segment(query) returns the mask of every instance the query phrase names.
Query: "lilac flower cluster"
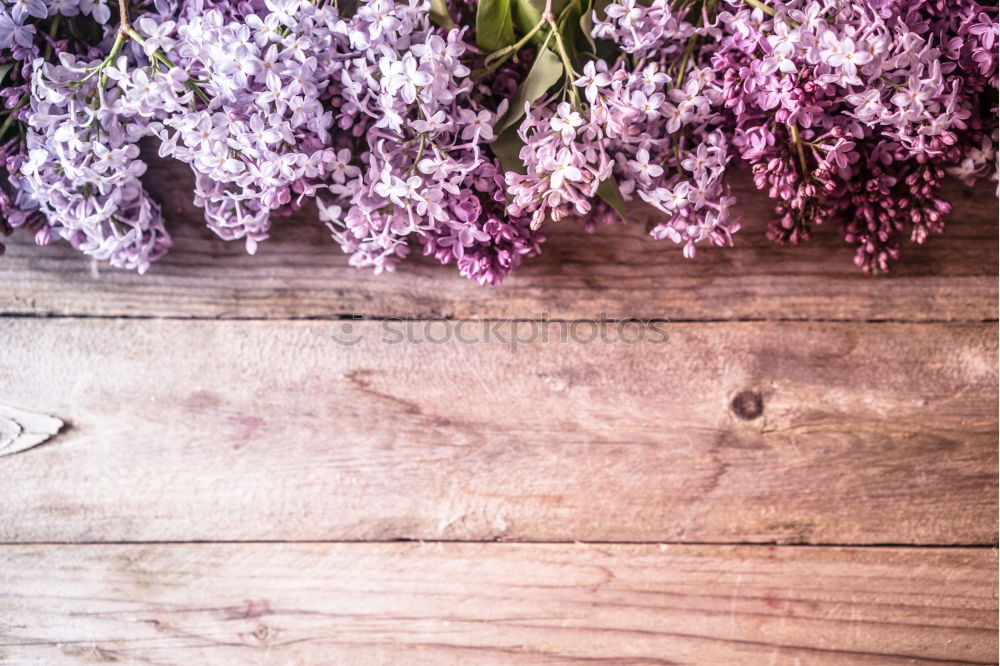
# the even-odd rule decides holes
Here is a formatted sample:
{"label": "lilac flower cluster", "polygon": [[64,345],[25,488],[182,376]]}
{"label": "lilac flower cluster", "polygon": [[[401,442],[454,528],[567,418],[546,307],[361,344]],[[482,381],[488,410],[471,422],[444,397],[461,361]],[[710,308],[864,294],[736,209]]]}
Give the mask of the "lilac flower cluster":
{"label": "lilac flower cluster", "polygon": [[604,133],[614,147],[616,181],[627,199],[638,197],[666,214],[666,219],[656,224],[650,232],[657,239],[667,238],[684,246],[684,256],[693,258],[697,242],[708,240],[718,245],[732,244],[731,234],[739,229],[739,221],[732,216],[733,198],[723,177],[731,156],[723,121],[723,92],[720,80],[710,66],[711,38],[717,32],[706,7],[699,14],[659,0],[644,8],[632,0],[619,0],[606,7],[606,19],[595,21],[594,37],[614,41],[628,57],[619,59],[614,67],[604,72],[588,63],[578,85],[584,86],[593,114],[606,119]]}
{"label": "lilac flower cluster", "polygon": [[115,73],[127,110],[150,121],[150,131],[160,139],[160,155],[189,163],[196,176],[195,203],[203,207],[208,227],[225,240],[244,239],[248,252],[253,253],[258,242],[268,237],[271,212],[285,213],[302,205],[332,173],[336,156],[328,141],[332,115],[320,100],[328,86],[336,10],[298,1],[268,1],[268,13],[228,19],[219,9],[185,13],[178,22],[145,16],[136,23],[142,37],[135,36],[153,65],[152,73],[136,68]]}
{"label": "lilac flower cluster", "polygon": [[718,14],[721,38],[711,64],[721,80],[736,156],[753,170],[757,185],[778,201],[777,216],[768,233],[774,240],[796,242],[807,239],[812,225],[835,218],[841,222],[845,239],[857,245],[856,263],[867,271],[888,271],[891,260],[899,258],[901,237],[908,231],[915,242],[922,242],[930,232],[941,232],[951,205],[937,195],[946,169],[968,181],[995,171],[996,110],[985,116],[980,97],[986,87],[996,87],[996,18],[974,2],[900,0],[873,5],[836,0],[791,0],[770,6],[743,0],[728,0],[730,8]]}
{"label": "lilac flower cluster", "polygon": [[493,128],[505,105],[491,112],[483,104],[485,91],[474,86],[465,58],[467,51],[461,28],[443,32],[430,23],[427,3],[422,0],[394,3],[390,0],[375,0],[337,23],[333,30],[346,38],[338,41],[333,80],[341,134],[337,166],[328,188],[331,199],[321,205],[321,216],[342,248],[351,255],[351,265],[373,268],[377,272],[394,269],[398,261],[408,255],[411,238],[442,263],[457,262],[460,273],[483,284],[496,284],[525,257],[537,254],[542,237],[529,228],[527,219],[513,210],[504,213],[503,169],[488,149],[495,137]]}
{"label": "lilac flower cluster", "polygon": [[[99,25],[108,22],[111,13],[105,3],[88,0],[25,0],[20,2],[0,1],[0,238],[16,228],[24,228],[34,233],[39,244],[48,243],[52,235],[37,203],[23,185],[19,170],[28,158],[25,126],[30,113],[31,81],[37,65],[43,58],[50,59],[59,53],[68,53],[88,58],[97,58],[101,52],[96,45],[104,34]],[[5,249],[0,242],[0,254]],[[82,35],[91,35],[89,41]]]}
{"label": "lilac flower cluster", "polygon": [[38,205],[49,221],[44,233],[56,234],[87,255],[107,261],[113,266],[145,272],[150,262],[162,256],[170,246],[159,207],[143,188],[140,178],[147,166],[138,158],[139,150],[136,144],[146,131],[144,124],[120,113],[121,96],[117,88],[109,84],[105,70],[107,61],[78,61],[72,54],[62,53],[58,65],[46,63],[34,73],[26,144],[29,159],[20,168],[22,188]]}
{"label": "lilac flower cluster", "polygon": [[0,163],[8,176],[0,187],[0,233],[26,226],[42,244],[56,237],[111,265],[144,271],[171,246],[159,207],[143,187],[138,141],[155,142],[161,156],[186,162],[195,175],[194,199],[211,230],[225,240],[242,240],[251,254],[272,232],[272,215],[286,215],[316,198],[320,217],[354,266],[389,272],[416,247],[481,284],[494,285],[541,248],[544,224],[580,218],[588,230],[626,215],[627,202],[642,202],[657,213],[649,233],[678,244],[690,259],[700,244],[730,245],[740,225],[726,175],[745,166],[777,205],[768,236],[779,242],[804,242],[815,224],[838,223],[865,272],[888,271],[907,236],[918,243],[943,230],[950,205],[939,193],[947,175],[969,182],[997,176],[997,10],[969,0],[780,0],[361,0],[344,4],[322,0],[158,0],[112,9],[105,0],[0,0]]}
{"label": "lilac flower cluster", "polygon": [[518,133],[525,146],[519,151],[526,173],[507,172],[507,185],[512,202],[507,211],[530,216],[535,229],[545,220],[614,215],[601,188],[612,188],[626,201],[641,199],[666,215],[650,232],[657,238],[668,238],[683,246],[685,257],[694,256],[696,244],[707,239],[719,245],[731,243],[731,234],[740,228],[730,211],[733,200],[722,178],[730,158],[725,134],[721,130],[721,89],[708,62],[710,51],[699,42],[713,30],[685,9],[675,10],[666,1],[640,7],[634,0],[619,0],[606,6],[604,16],[596,15],[592,38],[614,42],[622,54],[611,64],[599,58],[586,62],[578,73],[572,66],[567,86],[533,108],[527,107]]}

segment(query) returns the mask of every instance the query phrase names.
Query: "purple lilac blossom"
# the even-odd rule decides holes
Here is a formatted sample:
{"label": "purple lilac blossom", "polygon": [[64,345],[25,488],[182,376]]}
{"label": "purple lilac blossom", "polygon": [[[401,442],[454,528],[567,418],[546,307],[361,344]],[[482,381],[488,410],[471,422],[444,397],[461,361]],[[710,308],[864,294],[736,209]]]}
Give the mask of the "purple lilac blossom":
{"label": "purple lilac blossom", "polygon": [[[329,82],[334,42],[343,38],[336,33],[337,13],[333,6],[321,7],[297,0],[266,0],[267,11],[229,19],[216,9],[183,12],[177,22],[159,17],[139,18],[137,28],[145,36],[143,47],[147,56],[166,66],[152,70],[134,69],[117,76],[126,109],[149,119],[151,132],[160,139],[160,155],[189,163],[196,176],[195,203],[204,208],[208,227],[225,240],[244,239],[248,252],[254,253],[258,242],[268,238],[272,213],[293,211],[314,194],[332,171],[336,155],[330,144],[331,112],[319,101]],[[255,10],[254,4],[232,13]]]}
{"label": "purple lilac blossom", "polygon": [[495,285],[525,258],[538,253],[542,236],[530,229],[528,218],[504,207],[506,202],[502,169],[487,147],[495,138],[492,128],[507,107],[503,102],[491,112],[483,102],[489,88],[472,84],[463,29],[441,30],[429,23],[429,2],[413,0],[407,3],[373,0],[339,22],[336,29],[346,36],[334,61],[340,73],[331,76],[340,129],[350,136],[342,139],[339,164],[329,185],[329,200],[321,205],[321,216],[355,267],[372,267],[376,273],[393,269],[409,252],[411,239],[423,245],[424,252],[444,263],[455,261],[461,274],[483,284]]}
{"label": "purple lilac blossom", "polygon": [[61,237],[88,256],[107,261],[113,266],[145,272],[151,262],[162,256],[171,245],[159,207],[146,192],[139,179],[146,169],[145,163],[138,159],[138,140],[147,132],[144,123],[121,112],[119,91],[99,74],[88,76],[101,66],[101,61],[78,61],[72,54],[62,53],[59,64],[45,63],[34,72],[26,146],[29,158],[20,167],[22,187],[41,208],[48,220],[47,232]]}
{"label": "purple lilac blossom", "polygon": [[731,156],[724,124],[721,81],[709,64],[719,33],[718,21],[706,9],[701,13],[674,9],[671,2],[658,0],[642,7],[633,0],[620,0],[607,5],[604,18],[595,13],[593,37],[612,40],[625,55],[609,68],[586,66],[583,77],[578,80],[614,148],[614,173],[625,199],[641,199],[668,216],[654,225],[650,233],[655,239],[667,238],[683,246],[684,257],[694,257],[697,243],[708,240],[717,245],[729,245],[740,223],[732,214],[733,198],[724,177]]}
{"label": "purple lilac blossom", "polygon": [[752,168],[757,186],[777,201],[777,217],[768,230],[771,239],[796,243],[808,239],[812,224],[839,219],[846,240],[857,245],[856,263],[867,272],[887,272],[907,231],[915,242],[923,242],[929,232],[942,232],[950,205],[937,195],[945,169],[971,183],[977,177],[996,172],[996,112],[985,114],[980,100],[985,87],[996,87],[996,13],[970,1],[950,2],[911,0],[862,4],[843,0],[794,0],[772,4],[771,14],[740,0],[726,0],[729,8],[718,15],[722,33],[712,64],[722,83],[734,153]]}
{"label": "purple lilac blossom", "polygon": [[[18,228],[24,228],[34,234],[38,244],[47,243],[52,237],[39,205],[23,187],[19,171],[27,156],[27,148],[23,138],[24,126],[31,111],[29,104],[30,84],[37,63],[43,56],[68,52],[93,58],[99,57],[99,50],[92,45],[76,39],[64,27],[71,21],[81,24],[81,9],[75,0],[35,0],[16,3],[0,2],[0,119],[0,177],[0,238]],[[55,17],[63,19],[63,30],[56,30]],[[0,254],[5,249],[0,242]]]}
{"label": "purple lilac blossom", "polygon": [[[103,62],[100,49],[76,37],[89,31],[97,42],[115,32],[102,25],[111,17],[108,9],[100,3],[80,3],[67,0],[48,2],[36,0],[0,6],[0,57],[13,64],[2,94],[9,115],[4,128],[16,126],[14,138],[5,138],[2,149],[8,184],[0,198],[0,213],[8,227],[24,227],[32,231],[39,245],[60,237],[88,255],[116,266],[145,272],[150,262],[163,255],[170,244],[158,205],[149,198],[138,179],[145,169],[135,144],[144,130],[116,113],[116,92],[106,89],[105,80],[95,74]],[[56,58],[58,62],[43,62],[44,58]],[[71,20],[75,29],[64,30]]]}
{"label": "purple lilac blossom", "polygon": [[[209,227],[224,239],[243,239],[250,253],[270,233],[272,215],[285,215],[319,193],[320,217],[355,266],[391,271],[415,246],[481,284],[495,285],[540,247],[544,222],[583,218],[585,230],[618,218],[602,189],[612,180],[626,201],[642,200],[662,213],[650,234],[679,243],[691,258],[698,243],[730,244],[739,224],[725,176],[735,166],[749,166],[759,187],[776,200],[777,217],[767,232],[777,242],[803,242],[812,225],[836,220],[865,272],[888,271],[907,235],[917,243],[943,230],[950,205],[939,194],[946,174],[968,183],[997,176],[997,10],[969,0],[789,1],[709,0],[701,2],[614,0],[593,15],[593,39],[612,48],[605,59],[581,60],[559,90],[527,106],[518,128],[524,172],[505,172],[491,148],[496,126],[532,62],[533,46],[482,77],[485,55],[472,46],[475,0],[454,0],[450,7],[460,26],[447,31],[432,25],[428,0],[364,0],[342,14],[336,3],[276,0],[146,0],[131,8],[138,34],[118,58],[107,57],[118,30],[107,0],[0,0],[0,71],[10,63],[0,98],[0,160],[9,178],[0,187],[0,233],[25,226],[41,244],[62,237],[90,256],[144,272],[170,245],[158,207],[143,190],[136,142],[152,135],[160,140],[160,154],[188,162],[196,176],[195,202],[204,208]],[[99,25],[95,47],[56,30],[55,16]]]}

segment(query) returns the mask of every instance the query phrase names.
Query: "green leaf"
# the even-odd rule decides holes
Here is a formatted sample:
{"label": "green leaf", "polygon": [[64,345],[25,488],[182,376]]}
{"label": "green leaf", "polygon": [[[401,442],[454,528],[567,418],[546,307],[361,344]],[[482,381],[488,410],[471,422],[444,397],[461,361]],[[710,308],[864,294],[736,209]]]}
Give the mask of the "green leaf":
{"label": "green leaf", "polygon": [[593,18],[593,8],[588,5],[582,12],[579,22],[581,32],[587,46],[590,50],[586,52],[592,55],[596,56],[597,52],[597,46],[592,36],[592,32],[594,27]]}
{"label": "green leaf", "polygon": [[561,33],[568,57],[574,68],[580,68],[582,64],[578,54],[580,31],[580,22],[582,15],[584,0],[574,0],[567,10],[567,13],[564,21],[561,25]]}
{"label": "green leaf", "polygon": [[617,184],[613,177],[600,182],[596,194],[616,211],[623,222],[627,222],[626,208],[626,204]]}
{"label": "green leaf", "polygon": [[510,0],[480,0],[476,17],[476,46],[485,53],[491,53],[516,43]]}
{"label": "green leaf", "polygon": [[514,11],[514,24],[520,34],[527,35],[542,19],[542,11],[545,7],[545,4],[538,5],[530,0],[513,0],[511,6]]}
{"label": "green leaf", "polygon": [[528,34],[531,30],[541,19],[541,12],[544,8],[544,2],[539,2],[531,0],[513,0],[512,5],[514,23],[520,34],[524,35]]}
{"label": "green leaf", "polygon": [[504,171],[510,171],[525,174],[527,170],[520,156],[520,151],[525,145],[518,134],[516,126],[511,126],[499,135],[490,146],[493,153],[499,160]]}
{"label": "green leaf", "polygon": [[446,30],[454,29],[456,26],[447,8],[446,0],[431,0],[430,20],[436,25]]}
{"label": "green leaf", "polygon": [[7,75],[12,69],[15,63],[11,62],[12,63],[0,64],[0,84],[2,84]]}
{"label": "green leaf", "polygon": [[540,98],[554,85],[562,79],[564,73],[564,69],[560,58],[548,48],[539,52],[533,65],[513,97],[508,111],[495,128],[495,134],[500,135],[508,128],[516,126],[524,114],[524,107],[526,103],[531,103]]}
{"label": "green leaf", "polygon": [[[546,0],[511,0],[511,4],[515,28],[519,34],[526,35],[540,22],[546,5]],[[558,16],[568,2],[577,2],[581,0],[553,0],[551,8],[554,16]],[[544,42],[547,30],[540,30],[530,41],[540,47]]]}

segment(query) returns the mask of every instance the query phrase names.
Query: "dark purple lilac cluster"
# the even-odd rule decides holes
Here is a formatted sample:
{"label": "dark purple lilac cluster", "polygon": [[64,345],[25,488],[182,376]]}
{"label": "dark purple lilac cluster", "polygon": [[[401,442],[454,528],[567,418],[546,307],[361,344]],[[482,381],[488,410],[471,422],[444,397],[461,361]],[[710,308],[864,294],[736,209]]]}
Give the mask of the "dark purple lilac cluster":
{"label": "dark purple lilac cluster", "polygon": [[752,168],[757,186],[777,200],[776,217],[768,232],[773,240],[796,243],[808,239],[812,225],[832,221],[840,222],[846,240],[858,246],[855,262],[867,272],[888,271],[906,234],[919,243],[931,232],[942,232],[950,204],[938,195],[946,172],[971,183],[979,176],[996,176],[997,107],[983,96],[997,85],[997,12],[969,0],[955,2],[912,0],[872,3],[791,0],[769,6],[764,3],[730,0],[728,9],[717,14],[722,35],[711,63],[722,84],[726,121],[732,135],[734,158]]}

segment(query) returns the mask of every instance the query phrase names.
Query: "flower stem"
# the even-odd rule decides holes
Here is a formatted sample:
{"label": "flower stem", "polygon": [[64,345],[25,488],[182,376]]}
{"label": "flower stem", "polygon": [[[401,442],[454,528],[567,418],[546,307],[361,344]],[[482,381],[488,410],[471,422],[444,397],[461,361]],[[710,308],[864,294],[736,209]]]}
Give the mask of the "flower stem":
{"label": "flower stem", "polygon": [[15,112],[27,104],[29,100],[29,93],[25,92],[22,96],[15,105],[15,106],[10,109],[8,117],[0,127],[0,138],[4,137],[3,136],[13,123],[16,115]]}
{"label": "flower stem", "polygon": [[128,10],[128,4],[127,0],[119,0],[120,25],[119,26],[118,33],[127,39],[128,36],[133,30],[132,26],[129,19]]}
{"label": "flower stem", "polygon": [[579,106],[580,102],[579,94],[577,88],[572,82],[577,75],[570,60],[561,35],[555,23],[550,18],[550,34],[554,35],[556,44],[556,51],[562,61],[565,71],[565,75],[569,80],[570,90],[575,106]]}
{"label": "flower stem", "polygon": [[[174,69],[179,67],[174,63],[164,54],[159,49],[155,49],[149,56],[150,60],[155,63],[161,64],[169,69]],[[206,94],[192,79],[188,78],[185,82],[185,87],[192,91],[206,104],[210,104],[211,100]],[[142,46],[145,46],[145,41],[131,26],[126,34]]]}
{"label": "flower stem", "polygon": [[755,8],[759,8],[760,9],[772,17],[775,16],[776,12],[775,10],[759,0],[744,0],[745,3]]}
{"label": "flower stem", "polygon": [[48,35],[49,39],[46,44],[43,58],[47,61],[52,57],[52,43],[56,36],[60,21],[61,16],[60,14],[56,14],[52,21]]}
{"label": "flower stem", "polygon": [[[546,20],[540,20],[524,37],[514,44],[490,54],[485,58],[484,62],[487,73],[491,72],[500,66],[515,53],[525,46],[546,23]],[[497,59],[497,62],[492,62]]]}
{"label": "flower stem", "polygon": [[799,131],[797,125],[793,123],[790,125],[792,142],[796,147],[799,160],[802,171],[803,178],[807,178],[808,172],[806,158],[802,142],[800,139]]}

